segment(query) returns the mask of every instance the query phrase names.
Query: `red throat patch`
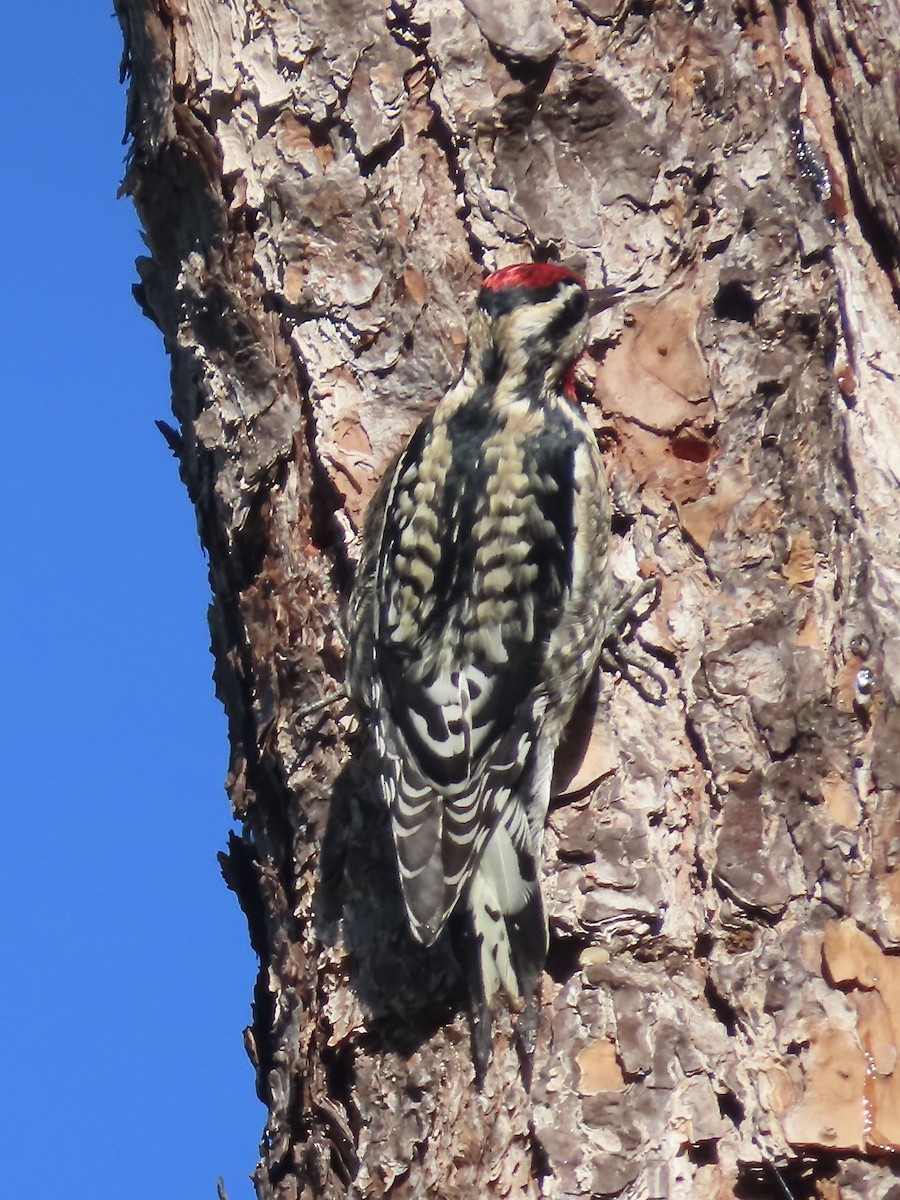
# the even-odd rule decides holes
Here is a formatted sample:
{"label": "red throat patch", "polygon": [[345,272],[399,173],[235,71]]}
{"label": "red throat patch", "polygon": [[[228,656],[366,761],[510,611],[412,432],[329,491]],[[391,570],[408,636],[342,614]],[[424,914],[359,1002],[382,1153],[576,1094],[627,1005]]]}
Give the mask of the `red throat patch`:
{"label": "red throat patch", "polygon": [[573,401],[577,400],[576,381],[575,383],[576,364],[573,362],[566,370],[561,383],[561,389],[565,396]]}

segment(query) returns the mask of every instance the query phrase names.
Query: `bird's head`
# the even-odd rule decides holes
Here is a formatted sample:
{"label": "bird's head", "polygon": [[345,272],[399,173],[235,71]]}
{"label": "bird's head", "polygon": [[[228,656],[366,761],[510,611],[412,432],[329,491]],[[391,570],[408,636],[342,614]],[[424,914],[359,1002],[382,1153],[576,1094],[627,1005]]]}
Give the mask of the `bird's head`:
{"label": "bird's head", "polygon": [[525,263],[506,267],[487,276],[478,297],[475,323],[476,331],[486,350],[496,358],[495,370],[545,378],[554,385],[568,381],[571,368],[583,350],[587,340],[589,297],[584,281],[569,269],[550,263]]}

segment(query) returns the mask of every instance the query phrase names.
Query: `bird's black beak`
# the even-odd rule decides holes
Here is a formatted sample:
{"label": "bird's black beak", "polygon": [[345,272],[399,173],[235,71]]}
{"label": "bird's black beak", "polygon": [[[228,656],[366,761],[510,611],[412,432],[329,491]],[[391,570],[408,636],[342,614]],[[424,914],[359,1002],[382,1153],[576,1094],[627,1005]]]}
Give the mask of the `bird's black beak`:
{"label": "bird's black beak", "polygon": [[625,297],[627,293],[620,287],[609,287],[588,289],[588,315],[593,316],[612,307]]}

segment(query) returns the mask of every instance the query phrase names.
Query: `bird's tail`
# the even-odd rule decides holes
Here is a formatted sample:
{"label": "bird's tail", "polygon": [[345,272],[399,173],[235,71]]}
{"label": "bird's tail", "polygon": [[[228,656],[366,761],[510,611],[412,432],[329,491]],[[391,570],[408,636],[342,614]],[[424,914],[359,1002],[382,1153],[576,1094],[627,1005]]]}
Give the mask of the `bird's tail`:
{"label": "bird's tail", "polygon": [[521,805],[512,803],[488,840],[469,884],[467,901],[474,938],[474,952],[471,956],[469,988],[472,996],[473,1046],[476,1062],[482,1075],[490,1057],[493,1015],[504,996],[519,1015],[517,1029],[523,1052],[529,1059],[534,1045],[538,1007],[538,987],[547,954],[547,925],[541,896],[536,857],[527,819]]}

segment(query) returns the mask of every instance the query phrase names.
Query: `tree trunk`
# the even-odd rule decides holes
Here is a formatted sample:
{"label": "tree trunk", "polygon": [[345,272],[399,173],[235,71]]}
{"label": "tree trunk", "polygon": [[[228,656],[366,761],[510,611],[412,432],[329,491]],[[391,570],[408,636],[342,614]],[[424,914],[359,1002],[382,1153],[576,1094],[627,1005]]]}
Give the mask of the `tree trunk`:
{"label": "tree trunk", "polygon": [[[209,554],[216,681],[230,724],[229,794],[244,831],[222,859],[261,962],[247,1046],[269,1116],[255,1180],[259,1200],[323,1197],[810,1197],[883,1200],[900,1192],[900,873],[900,393],[900,138],[897,0],[684,0],[357,0],[116,0],[126,39],[131,157],[126,183],[148,235],[138,299],[166,337],[178,431],[168,431]],[[623,588],[655,575],[662,594],[638,632],[668,682],[662,704],[604,673],[585,760],[553,805],[544,850],[551,942],[531,1089],[524,1085],[507,1017],[499,1021],[488,1078],[476,1088],[458,972],[448,948],[416,948],[405,931],[385,817],[372,794],[372,753],[355,716],[341,704],[300,719],[296,713],[342,680],[339,627],[365,504],[388,460],[454,377],[482,270],[549,254],[584,270],[589,281],[650,290],[600,320],[583,372],[618,508],[612,560]]]}

